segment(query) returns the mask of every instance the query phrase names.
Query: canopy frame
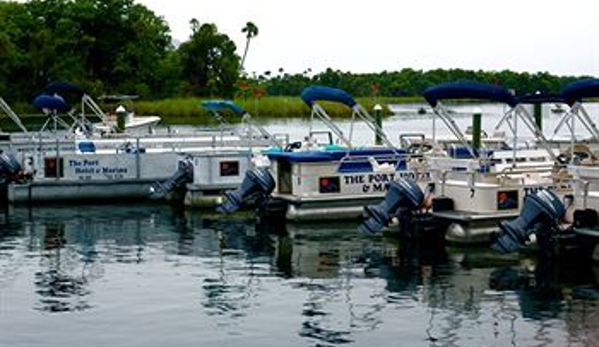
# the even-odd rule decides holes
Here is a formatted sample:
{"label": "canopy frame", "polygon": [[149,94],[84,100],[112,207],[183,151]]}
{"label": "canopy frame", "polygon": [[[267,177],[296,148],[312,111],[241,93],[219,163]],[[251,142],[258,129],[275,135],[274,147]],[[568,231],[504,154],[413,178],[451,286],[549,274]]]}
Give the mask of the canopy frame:
{"label": "canopy frame", "polygon": [[[557,159],[541,129],[537,125],[532,116],[514,96],[507,90],[498,86],[478,83],[446,83],[427,89],[424,94],[425,98],[434,110],[433,121],[433,128],[436,127],[435,120],[435,115],[440,117],[450,131],[467,150],[473,158],[480,157],[480,153],[477,154],[464,134],[455,122],[448,109],[441,100],[450,99],[467,99],[486,100],[504,103],[508,105],[509,109],[504,115],[495,127],[496,131],[506,122],[514,137],[513,154],[515,159],[517,152],[518,122],[519,118],[532,133],[553,160]],[[435,136],[436,131],[433,129],[433,141],[436,141]]]}
{"label": "canopy frame", "polygon": [[6,102],[1,96],[0,98],[0,111],[3,111],[19,128],[27,137],[30,137],[30,135],[20,118]]}
{"label": "canopy frame", "polygon": [[[309,128],[309,135],[308,140],[312,142],[313,124],[316,117],[322,122],[350,149],[355,148],[353,142],[354,126],[357,118],[364,122],[367,126],[375,135],[380,137],[385,145],[390,148],[395,148],[395,147],[384,132],[382,128],[363,106],[356,102],[350,94],[340,89],[321,86],[311,86],[303,90],[301,95],[302,99],[311,109],[311,114]],[[343,104],[349,108],[352,112],[349,135],[347,138],[342,130],[333,122],[331,118],[321,105],[317,101],[325,101]]]}
{"label": "canopy frame", "polygon": [[243,137],[244,135],[237,130],[235,126],[225,119],[221,111],[225,110],[229,110],[241,116],[242,123],[247,127],[248,131],[247,135],[251,140],[253,137],[253,129],[255,129],[259,132],[261,136],[268,140],[274,147],[282,147],[287,141],[280,141],[263,127],[253,121],[252,117],[249,112],[248,112],[232,101],[228,100],[209,100],[200,103],[205,109],[218,120],[221,128],[221,134],[224,130],[224,125],[230,126],[238,136]]}

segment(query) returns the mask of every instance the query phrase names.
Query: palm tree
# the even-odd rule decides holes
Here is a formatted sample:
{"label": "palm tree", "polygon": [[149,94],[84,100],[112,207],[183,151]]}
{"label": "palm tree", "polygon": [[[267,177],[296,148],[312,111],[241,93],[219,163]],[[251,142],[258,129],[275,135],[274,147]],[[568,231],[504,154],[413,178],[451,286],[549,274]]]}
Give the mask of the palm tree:
{"label": "palm tree", "polygon": [[247,22],[245,27],[242,29],[242,33],[246,33],[246,40],[247,38],[245,49],[241,63],[242,72],[244,69],[244,64],[247,54],[249,47],[250,41],[252,38],[257,36],[259,32],[258,27],[252,22]]}

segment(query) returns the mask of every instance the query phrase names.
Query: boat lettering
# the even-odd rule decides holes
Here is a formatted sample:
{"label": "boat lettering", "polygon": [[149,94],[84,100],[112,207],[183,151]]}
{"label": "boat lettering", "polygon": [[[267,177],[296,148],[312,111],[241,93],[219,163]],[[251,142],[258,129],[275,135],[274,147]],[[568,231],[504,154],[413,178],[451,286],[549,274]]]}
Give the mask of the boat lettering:
{"label": "boat lettering", "polygon": [[421,180],[430,178],[430,173],[427,172],[421,173],[410,171],[399,171],[401,172],[389,173],[376,173],[344,176],[343,181],[344,185],[361,185],[361,190],[363,193],[378,192],[384,192],[388,191],[389,183],[393,181],[397,178],[402,178],[416,180]]}
{"label": "boat lettering", "polygon": [[86,159],[82,160],[75,160],[71,159],[67,162],[69,163],[69,167],[94,167],[99,165],[99,160],[90,160]]}
{"label": "boat lettering", "polygon": [[396,176],[397,177],[415,180],[420,180],[430,178],[430,172],[419,173],[410,171],[401,171],[403,172],[376,174],[360,175],[344,176],[344,185],[366,185],[380,183],[388,183],[395,180]]}
{"label": "boat lettering", "polygon": [[381,183],[365,184],[362,187],[362,189],[363,193],[376,192],[384,192],[388,191],[389,187],[389,182],[385,183]]}
{"label": "boat lettering", "polygon": [[391,173],[389,174],[375,174],[361,175],[345,176],[344,179],[346,185],[369,184],[394,181],[395,173]]}
{"label": "boat lettering", "polygon": [[75,168],[74,172],[78,175],[87,174],[100,174],[104,175],[109,174],[126,174],[128,171],[128,169],[123,167],[98,167],[94,168],[93,167],[89,168]]}
{"label": "boat lettering", "polygon": [[108,163],[102,164],[98,159],[69,159],[67,162],[67,166],[70,170],[72,177],[81,180],[104,179],[122,179],[128,174],[129,168],[121,166],[113,166]]}

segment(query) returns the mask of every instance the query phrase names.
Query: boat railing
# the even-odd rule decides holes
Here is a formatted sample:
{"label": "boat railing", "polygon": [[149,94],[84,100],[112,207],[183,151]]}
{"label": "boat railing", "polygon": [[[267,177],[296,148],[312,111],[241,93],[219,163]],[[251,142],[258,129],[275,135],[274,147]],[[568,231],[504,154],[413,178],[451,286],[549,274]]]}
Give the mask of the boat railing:
{"label": "boat railing", "polygon": [[[330,131],[320,130],[311,130],[309,133],[308,139],[314,141],[312,142],[318,145],[323,145],[325,146],[330,145],[334,145],[333,135]],[[319,143],[317,139],[315,138],[319,135],[323,135],[326,137],[327,141],[326,143]]]}
{"label": "boat railing", "polygon": [[28,138],[29,134],[26,128],[21,121],[19,117],[6,102],[1,96],[0,99],[0,110],[2,110],[19,128]]}
{"label": "boat railing", "polygon": [[[406,149],[406,150],[411,146],[415,144],[419,145],[424,143],[426,139],[426,138],[425,134],[421,133],[404,133],[399,135],[399,142],[400,148]],[[416,141],[413,141],[409,139],[416,139]]]}
{"label": "boat railing", "polygon": [[574,165],[569,165],[567,169],[570,176],[570,181],[574,190],[575,195],[582,197],[582,208],[588,208],[588,199],[590,195],[597,195],[597,184],[599,184],[599,168],[593,167]]}
{"label": "boat railing", "polygon": [[537,173],[550,173],[555,171],[555,166],[552,164],[547,164],[545,165],[532,165],[512,166],[506,167],[496,172],[490,172],[491,175],[495,175],[497,176],[518,174]]}
{"label": "boat railing", "polygon": [[374,158],[378,161],[393,160],[401,159],[402,160],[410,159],[409,158],[415,156],[405,153],[392,153],[388,154],[365,155],[353,154],[342,157],[340,161],[347,161],[345,162],[354,161],[366,161],[370,158]]}
{"label": "boat railing", "polygon": [[369,171],[380,172],[394,172],[397,170],[402,170],[407,167],[407,163],[414,155],[393,152],[389,154],[367,155],[347,155],[341,158],[337,170],[339,172]]}
{"label": "boat railing", "polygon": [[494,158],[470,159],[461,159],[446,157],[437,157],[433,158],[429,158],[430,170],[432,171],[470,174],[472,173],[483,174],[488,177],[531,173],[548,172],[552,172],[556,170],[556,165],[552,162],[548,161],[542,162],[525,162],[508,164],[504,167],[498,170],[491,170],[492,165],[502,165],[495,162]]}
{"label": "boat railing", "polygon": [[428,157],[427,160],[429,164],[431,171],[452,171],[473,172],[478,170],[481,166],[481,160],[477,159],[465,159],[446,157]]}
{"label": "boat railing", "polygon": [[[496,184],[501,187],[506,183],[506,179],[523,179],[522,175],[539,174],[541,175],[546,174],[548,175],[555,172],[555,166],[550,165],[531,167],[532,166],[522,167],[516,166],[508,167],[498,171],[489,171],[489,167],[476,161],[464,159],[450,159],[443,165],[434,165],[429,168],[431,175],[440,181],[441,189],[441,194],[444,195],[449,174],[452,180],[458,180],[462,179],[468,185],[473,193],[477,183],[489,183],[495,180]],[[547,179],[551,178],[547,175]]]}

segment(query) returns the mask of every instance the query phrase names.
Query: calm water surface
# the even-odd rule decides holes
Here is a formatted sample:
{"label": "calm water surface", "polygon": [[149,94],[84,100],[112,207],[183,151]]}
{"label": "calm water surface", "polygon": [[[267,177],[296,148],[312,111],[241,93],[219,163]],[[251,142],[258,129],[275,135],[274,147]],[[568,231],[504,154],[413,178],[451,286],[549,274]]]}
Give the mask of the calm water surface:
{"label": "calm water surface", "polygon": [[291,225],[277,228],[256,225],[251,215],[240,215],[225,219],[202,212],[185,212],[174,207],[154,205],[86,206],[15,208],[0,214],[0,346],[437,346],[599,346],[599,268],[591,266],[547,266],[528,256],[500,257],[485,249],[438,249],[359,235],[354,224]]}
{"label": "calm water surface", "polygon": [[[397,144],[400,134],[415,133],[425,134],[428,138],[432,138],[433,126],[433,115],[430,111],[423,115],[417,114],[415,110],[419,108],[421,104],[398,105],[405,111],[384,119],[383,128],[392,143]],[[451,116],[462,131],[472,124],[472,112],[477,107],[483,114],[481,127],[488,135],[492,135],[496,127],[506,110],[502,104],[478,104],[465,106],[465,105],[449,107],[457,113]],[[269,131],[276,133],[288,133],[293,141],[300,140],[307,135],[309,127],[308,119],[287,119],[283,118],[274,120],[261,120]],[[545,136],[549,139],[554,137],[561,138],[570,138],[571,134],[566,127],[562,127],[556,135],[554,131],[565,114],[552,112],[553,105],[543,105],[542,109],[543,119],[543,129]],[[373,142],[373,134],[365,124],[358,122],[355,124],[354,137],[356,144],[365,144]],[[599,125],[599,103],[584,103],[585,108],[594,122]],[[521,143],[534,139],[533,135],[520,120],[518,127],[518,135]],[[437,137],[453,138],[447,127],[437,118],[435,124],[435,131]],[[346,119],[340,120],[336,119],[335,122],[344,132],[348,137],[350,132],[350,121]],[[588,138],[589,134],[578,121],[574,132],[581,138]],[[514,137],[508,126],[504,123],[498,130],[503,131],[508,138]],[[326,130],[326,126],[315,120],[313,129]],[[532,107],[527,107],[530,111],[532,116]]]}

